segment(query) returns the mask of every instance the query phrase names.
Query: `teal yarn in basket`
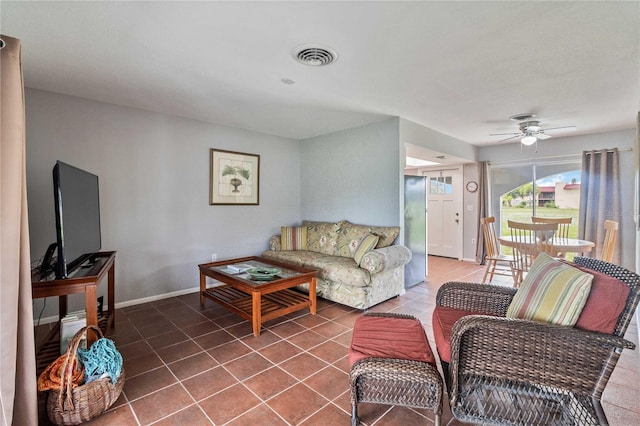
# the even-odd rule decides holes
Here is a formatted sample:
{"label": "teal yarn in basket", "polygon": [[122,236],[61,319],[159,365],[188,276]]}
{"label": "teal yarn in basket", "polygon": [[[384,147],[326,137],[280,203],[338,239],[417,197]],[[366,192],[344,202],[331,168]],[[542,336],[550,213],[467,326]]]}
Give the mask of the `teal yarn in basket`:
{"label": "teal yarn in basket", "polygon": [[123,360],[121,355],[117,350],[113,341],[106,338],[100,338],[92,344],[89,349],[78,348],[78,359],[84,365],[86,378],[85,383],[89,383],[101,377],[106,373],[110,378],[112,383],[116,383],[117,379],[121,375]]}

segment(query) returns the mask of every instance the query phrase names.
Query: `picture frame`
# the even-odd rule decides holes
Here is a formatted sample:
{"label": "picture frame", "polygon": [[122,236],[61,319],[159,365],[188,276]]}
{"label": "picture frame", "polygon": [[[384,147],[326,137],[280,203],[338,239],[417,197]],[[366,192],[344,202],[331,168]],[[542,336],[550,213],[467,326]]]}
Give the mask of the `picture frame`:
{"label": "picture frame", "polygon": [[259,205],[259,177],[260,155],[216,149],[212,148],[210,152],[210,205]]}

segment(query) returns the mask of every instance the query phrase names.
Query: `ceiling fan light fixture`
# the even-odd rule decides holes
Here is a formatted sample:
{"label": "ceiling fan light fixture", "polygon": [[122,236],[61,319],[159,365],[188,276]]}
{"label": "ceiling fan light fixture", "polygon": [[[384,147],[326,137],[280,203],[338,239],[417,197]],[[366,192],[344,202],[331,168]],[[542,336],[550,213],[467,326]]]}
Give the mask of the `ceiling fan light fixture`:
{"label": "ceiling fan light fixture", "polygon": [[531,135],[526,135],[521,139],[521,143],[528,146],[534,144],[537,140],[537,138],[535,136]]}

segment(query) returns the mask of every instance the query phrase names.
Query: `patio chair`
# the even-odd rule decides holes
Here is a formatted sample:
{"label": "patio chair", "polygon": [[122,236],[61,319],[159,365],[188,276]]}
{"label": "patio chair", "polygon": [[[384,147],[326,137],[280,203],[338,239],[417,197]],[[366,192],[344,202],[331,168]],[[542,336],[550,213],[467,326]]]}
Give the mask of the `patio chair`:
{"label": "patio chair", "polygon": [[545,223],[558,224],[557,229],[554,234],[554,238],[560,238],[569,239],[569,228],[572,222],[573,217],[559,218],[551,218],[537,217],[533,216],[532,219],[532,223]]}
{"label": "patio chair", "polygon": [[[495,226],[495,217],[491,216],[485,218],[481,218],[480,221],[483,233],[486,254],[485,258],[486,266],[485,272],[481,283],[491,283],[493,279],[494,275],[512,276],[515,285],[516,279],[515,269],[513,267],[513,260],[511,256],[501,254]],[[486,277],[489,277],[488,282]]]}
{"label": "patio chair", "polygon": [[[560,218],[552,218],[536,217],[532,217],[532,222],[535,223],[557,224],[557,228],[553,235],[553,239],[562,239],[567,240],[569,237],[569,229],[573,219],[572,217]],[[560,252],[556,253],[552,252],[547,253],[555,257],[560,258],[564,257],[564,253]]]}
{"label": "patio chair", "polygon": [[537,255],[542,252],[548,252],[546,241],[550,238],[557,229],[558,224],[552,223],[524,223],[512,221],[507,221],[511,234],[513,259],[514,283],[516,287],[522,282],[526,273],[530,268]]}
{"label": "patio chair", "polygon": [[640,276],[620,266],[592,258],[576,257],[574,267],[594,276],[586,304],[574,326],[562,326],[529,320],[506,318],[506,313],[517,289],[477,283],[448,282],[438,290],[433,318],[434,335],[449,393],[449,401],[453,417],[464,422],[507,425],[607,425],[608,421],[601,404],[601,396],[623,349],[635,349],[635,344],[623,338],[640,300]]}

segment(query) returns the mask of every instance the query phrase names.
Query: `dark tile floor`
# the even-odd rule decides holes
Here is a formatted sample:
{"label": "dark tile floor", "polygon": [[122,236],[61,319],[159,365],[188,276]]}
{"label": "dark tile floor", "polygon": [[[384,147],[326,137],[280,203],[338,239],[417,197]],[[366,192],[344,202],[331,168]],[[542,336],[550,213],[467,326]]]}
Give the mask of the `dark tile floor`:
{"label": "dark tile floor", "polygon": [[[210,301],[201,308],[197,294],[190,294],[117,310],[115,330],[109,334],[123,355],[127,377],[123,394],[110,410],[90,423],[96,425],[350,425],[350,402],[348,388],[348,348],[354,321],[363,312],[320,299],[316,317],[302,311],[265,324],[260,337],[254,337],[249,323]],[[481,281],[483,268],[473,264],[444,258],[429,257],[429,281],[411,288],[406,294],[374,307],[372,311],[399,312],[415,315],[423,322],[433,346],[431,314],[437,289],[446,281]],[[603,404],[611,425],[640,425],[640,358],[637,351],[625,350],[604,393]],[[390,425],[433,424],[433,415],[429,411],[382,405],[361,404],[359,411],[363,425]],[[627,338],[638,344],[637,324],[630,326]],[[444,425],[452,416],[445,405]]]}

